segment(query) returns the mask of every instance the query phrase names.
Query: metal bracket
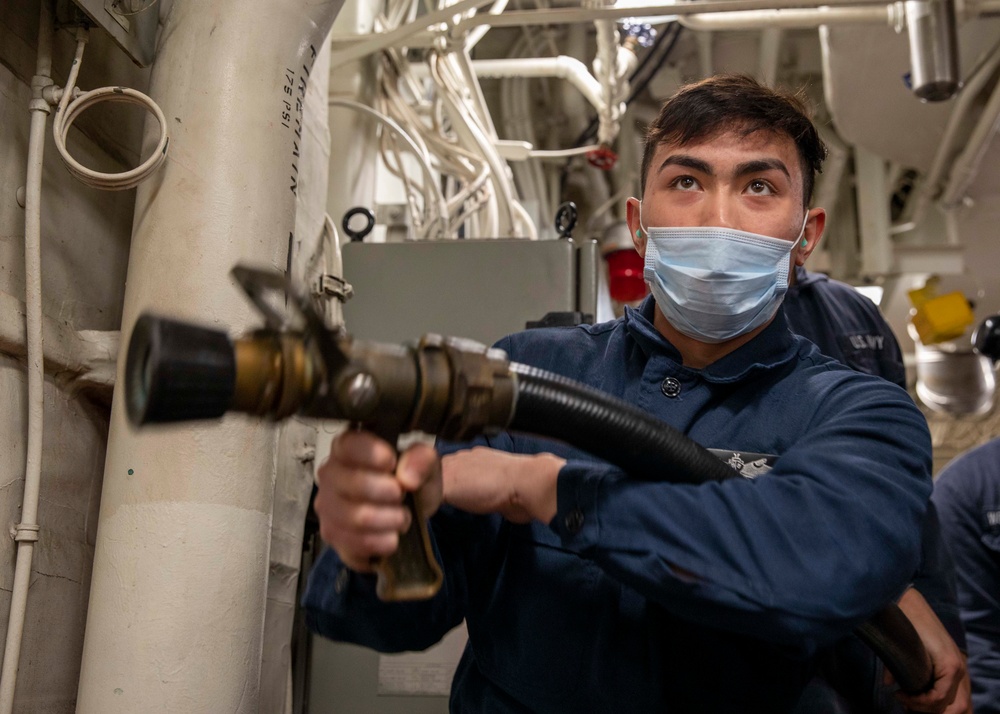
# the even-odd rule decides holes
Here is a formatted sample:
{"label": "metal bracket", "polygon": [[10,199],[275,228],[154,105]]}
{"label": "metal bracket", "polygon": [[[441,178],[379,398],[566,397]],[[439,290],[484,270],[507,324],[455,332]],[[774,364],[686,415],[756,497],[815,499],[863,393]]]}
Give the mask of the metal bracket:
{"label": "metal bracket", "polygon": [[323,273],[317,280],[313,290],[313,295],[319,297],[334,297],[343,303],[352,298],[354,293],[353,286],[340,277]]}

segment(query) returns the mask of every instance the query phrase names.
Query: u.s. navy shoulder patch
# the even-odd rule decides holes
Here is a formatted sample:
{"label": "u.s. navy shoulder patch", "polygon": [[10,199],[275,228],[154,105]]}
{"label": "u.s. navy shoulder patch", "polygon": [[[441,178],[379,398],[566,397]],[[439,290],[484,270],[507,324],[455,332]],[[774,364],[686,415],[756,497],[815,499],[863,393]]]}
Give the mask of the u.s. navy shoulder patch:
{"label": "u.s. navy shoulder patch", "polygon": [[771,470],[778,459],[777,455],[733,451],[726,449],[707,449],[713,454],[745,478],[753,479]]}

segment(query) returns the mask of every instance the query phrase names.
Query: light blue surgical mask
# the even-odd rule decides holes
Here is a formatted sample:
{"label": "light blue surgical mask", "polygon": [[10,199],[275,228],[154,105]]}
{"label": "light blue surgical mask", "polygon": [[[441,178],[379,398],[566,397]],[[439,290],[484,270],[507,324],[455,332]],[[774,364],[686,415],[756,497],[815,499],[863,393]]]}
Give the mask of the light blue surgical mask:
{"label": "light blue surgical mask", "polygon": [[671,325],[683,334],[705,343],[720,343],[745,334],[766,323],[774,316],[787,290],[790,264],[789,254],[802,238],[808,217],[807,213],[798,237],[793,241],[722,227],[665,227],[641,228],[647,237],[644,270],[644,277],[659,308]]}

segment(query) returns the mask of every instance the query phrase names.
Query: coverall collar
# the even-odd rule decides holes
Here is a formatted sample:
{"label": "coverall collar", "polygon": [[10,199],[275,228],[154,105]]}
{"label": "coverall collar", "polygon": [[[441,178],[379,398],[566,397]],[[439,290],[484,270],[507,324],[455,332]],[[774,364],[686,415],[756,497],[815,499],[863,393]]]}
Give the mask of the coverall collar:
{"label": "coverall collar", "polygon": [[[682,367],[710,382],[727,383],[742,380],[758,369],[771,369],[779,367],[790,361],[798,351],[798,342],[790,331],[783,311],[779,308],[772,322],[754,339],[701,370]],[[680,365],[682,361],[680,352],[652,325],[656,301],[649,295],[636,309],[626,306],[623,320],[630,335],[649,358],[660,353]]]}

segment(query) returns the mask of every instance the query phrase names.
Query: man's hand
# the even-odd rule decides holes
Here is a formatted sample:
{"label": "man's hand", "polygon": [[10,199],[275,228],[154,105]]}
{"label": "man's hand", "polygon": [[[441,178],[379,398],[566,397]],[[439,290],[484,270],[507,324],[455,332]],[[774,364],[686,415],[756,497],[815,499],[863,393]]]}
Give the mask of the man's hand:
{"label": "man's hand", "polygon": [[[966,659],[926,601],[916,589],[910,587],[897,604],[911,622],[919,635],[931,659],[935,678],[933,689],[925,694],[910,696],[900,692],[895,695],[909,710],[917,712],[929,712],[937,714],[972,714],[970,683],[966,667]],[[885,683],[891,685],[893,681],[892,675],[885,670]]]}
{"label": "man's hand", "polygon": [[466,511],[479,514],[498,513],[508,520],[517,523],[527,523],[534,519],[546,524],[554,518],[557,510],[557,478],[565,460],[551,454],[519,455],[482,447],[451,454],[443,458],[444,501]]}
{"label": "man's hand", "polygon": [[410,513],[403,503],[404,493],[418,491],[417,506],[423,517],[429,517],[440,506],[442,486],[440,460],[434,448],[427,444],[415,444],[398,457],[393,446],[368,432],[348,431],[333,439],[329,459],[317,469],[316,478],[318,489],[313,508],[319,519],[321,536],[337,553],[346,566],[358,572],[372,572],[373,561],[393,554],[398,546],[400,533],[405,532],[410,525]]}

